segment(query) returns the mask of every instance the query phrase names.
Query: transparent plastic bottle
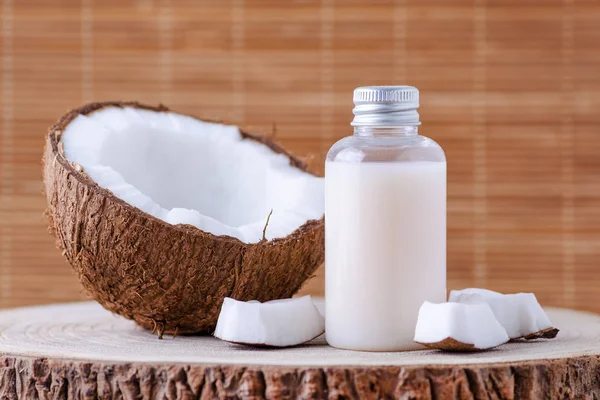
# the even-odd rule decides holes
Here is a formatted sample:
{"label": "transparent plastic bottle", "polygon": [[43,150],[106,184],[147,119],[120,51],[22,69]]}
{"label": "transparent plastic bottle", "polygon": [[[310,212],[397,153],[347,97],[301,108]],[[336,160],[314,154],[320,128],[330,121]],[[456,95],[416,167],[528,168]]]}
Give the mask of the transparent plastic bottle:
{"label": "transparent plastic bottle", "polygon": [[416,110],[419,105],[419,91],[409,86],[359,87],[354,91],[354,135],[339,140],[327,154],[325,177],[326,195],[325,227],[326,233],[326,333],[328,344],[339,348],[370,351],[400,351],[420,348],[412,341],[419,308],[424,301],[443,302],[446,298],[446,160],[442,148],[432,140],[418,134],[419,116]]}

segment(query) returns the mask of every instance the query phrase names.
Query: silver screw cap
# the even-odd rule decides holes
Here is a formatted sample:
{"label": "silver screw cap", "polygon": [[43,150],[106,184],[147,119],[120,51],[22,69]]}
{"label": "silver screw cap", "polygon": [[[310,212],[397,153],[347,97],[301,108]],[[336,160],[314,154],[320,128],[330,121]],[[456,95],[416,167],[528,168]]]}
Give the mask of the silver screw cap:
{"label": "silver screw cap", "polygon": [[419,106],[419,92],[417,88],[410,86],[366,86],[359,87],[354,90],[353,100],[355,105],[353,112],[355,116],[351,124],[353,126],[416,126],[420,125],[419,116],[417,110]]}

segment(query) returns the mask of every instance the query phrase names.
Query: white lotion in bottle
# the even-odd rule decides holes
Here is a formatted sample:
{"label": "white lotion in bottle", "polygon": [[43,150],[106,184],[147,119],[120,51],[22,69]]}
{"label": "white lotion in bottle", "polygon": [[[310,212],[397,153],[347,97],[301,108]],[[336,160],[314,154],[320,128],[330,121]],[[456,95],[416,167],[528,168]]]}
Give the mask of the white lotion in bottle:
{"label": "white lotion in bottle", "polygon": [[360,87],[354,91],[354,135],[341,140],[332,147],[327,156],[325,176],[326,194],[325,228],[326,232],[326,333],[328,344],[339,348],[370,351],[396,351],[419,349],[413,340],[419,307],[426,301],[437,303],[446,301],[446,162],[443,150],[432,140],[418,134],[419,116],[416,110],[419,105],[418,89],[407,86]]}

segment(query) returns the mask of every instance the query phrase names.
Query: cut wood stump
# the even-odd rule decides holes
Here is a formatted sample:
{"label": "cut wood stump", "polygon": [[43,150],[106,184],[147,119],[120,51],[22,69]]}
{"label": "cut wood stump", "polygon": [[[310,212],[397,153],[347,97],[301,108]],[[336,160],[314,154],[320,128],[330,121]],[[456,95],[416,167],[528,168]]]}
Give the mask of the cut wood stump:
{"label": "cut wood stump", "polygon": [[329,347],[322,337],[302,346],[285,349],[259,349],[226,343],[207,336],[165,336],[163,340],[131,322],[108,312],[95,303],[87,302],[0,311],[0,399],[30,398],[49,399],[99,398],[106,399],[242,398],[246,399],[327,398],[333,399],[350,398],[372,399],[389,398],[414,399],[527,399],[600,398],[600,316],[561,309],[548,309],[549,317],[561,331],[556,339],[511,343],[492,351],[468,354],[439,352],[429,350],[393,353],[371,353],[339,350]]}

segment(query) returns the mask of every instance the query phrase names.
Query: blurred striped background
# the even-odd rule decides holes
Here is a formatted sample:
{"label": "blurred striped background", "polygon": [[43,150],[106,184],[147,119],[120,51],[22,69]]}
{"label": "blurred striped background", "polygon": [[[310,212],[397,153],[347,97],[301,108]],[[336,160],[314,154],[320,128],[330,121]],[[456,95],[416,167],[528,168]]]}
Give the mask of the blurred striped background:
{"label": "blurred striped background", "polygon": [[[351,90],[365,84],[411,84],[421,89],[423,133],[437,140],[446,150],[449,162],[448,266],[450,287],[479,286],[508,292],[533,290],[545,304],[600,311],[600,112],[600,1],[549,0],[402,0],[354,1],[330,0],[234,0],[212,1],[180,0],[0,0],[0,307],[82,299],[81,288],[45,230],[40,161],[46,128],[68,109],[93,100],[137,100],[152,104],[163,103],[176,110],[238,123],[255,132],[270,134],[275,129],[280,142],[322,170],[323,156],[334,141],[351,133]],[[322,294],[322,272],[304,290]]]}

